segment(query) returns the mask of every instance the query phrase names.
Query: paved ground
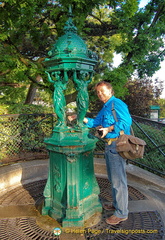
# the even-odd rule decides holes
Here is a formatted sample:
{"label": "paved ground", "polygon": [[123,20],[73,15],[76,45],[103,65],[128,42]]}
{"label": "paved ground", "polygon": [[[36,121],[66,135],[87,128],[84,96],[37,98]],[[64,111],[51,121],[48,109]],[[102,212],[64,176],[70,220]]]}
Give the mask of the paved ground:
{"label": "paved ground", "polygon": [[[113,227],[105,225],[105,218],[113,214],[113,212],[103,211],[102,216],[96,216],[92,219],[90,219],[90,226],[79,230],[75,229],[62,229],[63,231],[59,237],[51,237],[51,232],[54,227],[62,228],[56,221],[44,216],[39,216],[35,209],[33,200],[27,195],[23,197],[27,200],[28,206],[19,204],[18,207],[13,210],[12,206],[5,205],[3,206],[6,211],[0,213],[0,240],[25,240],[25,237],[22,238],[16,237],[20,231],[25,231],[24,234],[29,231],[29,235],[34,234],[38,231],[38,233],[42,231],[45,236],[44,240],[49,239],[72,240],[103,240],[116,239],[114,240],[131,239],[129,240],[138,239],[159,239],[165,239],[163,235],[165,219],[165,179],[148,172],[138,167],[129,164],[127,167],[127,171],[129,190],[133,189],[137,195],[140,194],[146,197],[138,200],[134,199],[129,201],[129,210],[130,212],[128,221]],[[27,183],[31,181],[39,181],[45,178],[45,171],[47,167],[47,161],[40,160],[36,161],[20,163],[11,166],[0,168],[0,188],[2,193],[4,188],[8,192],[7,190],[10,189],[12,194],[15,194],[12,201],[17,197],[21,204],[21,189],[20,192],[20,199],[18,198],[19,194],[14,190],[14,182],[20,186],[22,182]],[[97,178],[103,179],[107,180],[106,169],[104,159],[95,159],[95,171]],[[149,234],[141,235],[130,233],[132,234],[121,234],[121,231],[141,229],[146,229],[146,225],[152,232],[153,228],[159,228],[159,234]],[[16,217],[17,216],[16,220],[10,217],[12,211]],[[26,239],[43,239],[41,238],[27,238]],[[28,214],[24,214],[29,207]],[[98,226],[97,219],[101,219]],[[18,233],[13,234],[16,228]],[[36,186],[37,190],[40,186]],[[2,200],[3,193],[0,198]],[[107,189],[104,189],[106,194]],[[31,201],[30,206],[28,201]],[[102,228],[103,233],[100,232]],[[83,233],[86,231],[85,236]],[[113,231],[119,231],[114,233]]]}

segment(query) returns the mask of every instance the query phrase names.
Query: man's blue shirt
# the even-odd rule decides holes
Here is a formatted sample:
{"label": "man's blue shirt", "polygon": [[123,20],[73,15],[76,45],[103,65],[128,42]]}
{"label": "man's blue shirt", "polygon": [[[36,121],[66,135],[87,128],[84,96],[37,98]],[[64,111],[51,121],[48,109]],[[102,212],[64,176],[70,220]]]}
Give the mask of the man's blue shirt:
{"label": "man's blue shirt", "polygon": [[[90,128],[94,128],[98,126],[102,126],[104,128],[114,125],[114,130],[106,135],[105,138],[115,138],[119,136],[120,135],[120,131],[123,130],[125,134],[130,134],[130,127],[132,123],[132,119],[129,112],[127,105],[121,100],[117,98],[114,96],[112,96],[103,106],[103,107],[94,119],[90,118],[86,118],[88,119],[88,123],[85,125]],[[116,112],[116,116],[118,121],[116,122],[113,115],[112,110],[112,103],[114,104],[114,108]]]}

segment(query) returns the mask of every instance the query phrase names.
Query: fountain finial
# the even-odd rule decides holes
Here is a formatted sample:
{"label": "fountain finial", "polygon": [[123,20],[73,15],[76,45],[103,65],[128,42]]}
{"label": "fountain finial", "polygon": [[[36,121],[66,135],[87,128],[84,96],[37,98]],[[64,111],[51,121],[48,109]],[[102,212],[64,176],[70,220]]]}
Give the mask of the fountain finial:
{"label": "fountain finial", "polygon": [[64,32],[67,33],[77,33],[77,28],[73,23],[72,17],[73,19],[73,17],[71,5],[69,5],[69,9],[68,16],[69,18],[66,22],[64,28]]}

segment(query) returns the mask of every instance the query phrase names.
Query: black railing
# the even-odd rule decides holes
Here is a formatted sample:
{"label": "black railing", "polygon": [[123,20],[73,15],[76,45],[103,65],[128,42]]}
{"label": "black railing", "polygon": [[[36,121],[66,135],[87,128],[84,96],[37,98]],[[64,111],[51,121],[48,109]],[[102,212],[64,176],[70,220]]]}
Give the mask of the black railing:
{"label": "black railing", "polygon": [[[133,122],[132,126],[135,136],[136,136],[146,141],[147,144],[145,148],[145,151],[143,159],[129,160],[129,162],[130,162],[141,167],[154,173],[163,176],[165,176],[165,124],[157,122],[147,119],[135,116],[132,116],[133,120]],[[100,139],[97,143],[97,147],[95,150],[95,155],[99,157],[104,156],[104,142]],[[92,133],[94,133],[94,130],[92,130]]]}
{"label": "black railing", "polygon": [[147,144],[145,148],[145,152],[144,157],[143,159],[138,159],[135,161],[131,161],[133,162],[141,167],[142,167],[150,171],[158,174],[162,176],[165,176],[165,124],[154,121],[147,119],[135,116],[133,116],[133,128],[136,136],[145,140]]}
{"label": "black railing", "polygon": [[[22,114],[18,115],[0,115],[0,146],[1,150],[0,155],[0,163],[2,164],[11,162],[16,161],[32,159],[36,159],[48,157],[44,142],[44,138],[50,136],[56,119],[55,115],[51,114]],[[145,140],[147,144],[145,148],[145,153],[143,159],[129,160],[130,162],[157,174],[165,177],[165,124],[153,121],[144,118],[133,116],[133,123],[132,127],[136,136]],[[104,141],[98,140],[94,154],[99,157],[104,156]],[[89,117],[96,116],[92,112]],[[94,134],[95,129],[91,129],[91,133]]]}

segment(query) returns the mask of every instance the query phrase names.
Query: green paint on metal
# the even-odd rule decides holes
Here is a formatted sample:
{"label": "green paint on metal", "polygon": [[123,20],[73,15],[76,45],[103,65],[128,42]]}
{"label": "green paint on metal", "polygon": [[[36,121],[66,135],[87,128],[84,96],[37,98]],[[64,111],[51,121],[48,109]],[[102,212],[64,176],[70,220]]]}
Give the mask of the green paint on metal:
{"label": "green paint on metal", "polygon": [[[47,183],[44,192],[44,205],[42,209],[42,215],[48,215],[62,223],[62,227],[77,227],[84,226],[85,221],[94,215],[101,212],[102,208],[98,198],[99,190],[98,184],[95,177],[93,159],[93,153],[97,140],[89,137],[89,131],[83,123],[89,103],[88,92],[87,88],[92,79],[95,64],[97,63],[96,55],[87,49],[85,42],[77,35],[77,28],[73,25],[71,9],[70,7],[69,12],[69,17],[64,27],[64,35],[59,38],[54,45],[51,51],[48,53],[49,57],[45,59],[44,63],[49,82],[53,83],[54,87],[54,93],[53,97],[54,105],[54,109],[58,120],[53,130],[52,137],[45,139],[45,143],[49,152],[50,159],[49,162],[49,171]],[[66,103],[63,91],[67,88],[67,84],[69,79],[73,81],[77,95],[76,99],[77,107],[77,124],[73,127],[67,126],[65,110]]]}

